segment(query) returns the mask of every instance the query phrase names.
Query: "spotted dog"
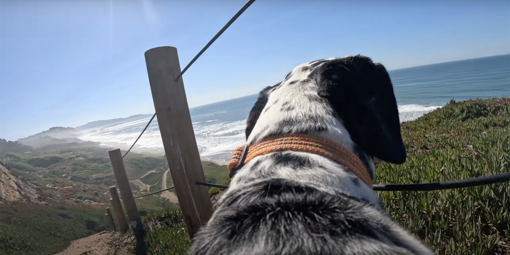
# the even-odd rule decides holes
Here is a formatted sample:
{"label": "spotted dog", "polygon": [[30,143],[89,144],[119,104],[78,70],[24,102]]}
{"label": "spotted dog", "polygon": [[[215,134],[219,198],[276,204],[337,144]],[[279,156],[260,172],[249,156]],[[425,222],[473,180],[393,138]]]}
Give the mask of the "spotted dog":
{"label": "spotted dog", "polygon": [[[246,162],[241,161],[240,167],[232,170],[233,178],[229,188],[219,201],[212,217],[193,239],[189,254],[261,254],[433,254],[427,247],[388,217],[370,186],[346,167],[329,157],[305,151],[289,150],[266,152]],[[390,163],[402,164],[406,159],[406,152],[401,136],[397,105],[390,78],[384,66],[374,62],[368,57],[358,55],[349,57],[318,60],[297,66],[279,83],[261,91],[247,119],[246,136],[246,148],[281,135],[305,135],[324,138],[341,146],[358,158],[372,181],[375,175],[374,157]]]}

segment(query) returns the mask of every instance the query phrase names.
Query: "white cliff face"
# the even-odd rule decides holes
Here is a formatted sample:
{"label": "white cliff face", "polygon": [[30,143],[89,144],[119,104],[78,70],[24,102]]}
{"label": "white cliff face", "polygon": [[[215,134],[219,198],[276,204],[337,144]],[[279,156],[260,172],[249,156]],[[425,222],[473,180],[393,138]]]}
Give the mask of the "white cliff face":
{"label": "white cliff face", "polygon": [[39,191],[36,186],[11,174],[9,170],[4,166],[0,163],[0,203],[9,202],[39,202],[40,196]]}

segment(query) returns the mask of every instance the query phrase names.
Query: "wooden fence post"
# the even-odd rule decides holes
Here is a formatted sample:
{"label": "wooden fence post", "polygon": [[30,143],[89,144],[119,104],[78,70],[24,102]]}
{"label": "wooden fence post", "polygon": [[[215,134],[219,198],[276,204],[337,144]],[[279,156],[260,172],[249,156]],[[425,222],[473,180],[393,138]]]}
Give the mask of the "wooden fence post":
{"label": "wooden fence post", "polygon": [[175,82],[175,79],[181,71],[176,47],[159,47],[145,51],[145,56],[149,80],[156,112],[165,152],[178,199],[190,237],[192,238],[202,225],[206,224],[212,214],[212,207],[207,187],[196,185],[196,181],[205,182],[203,171],[194,133],[184,87],[182,77]]}
{"label": "wooden fence post", "polygon": [[137,250],[136,254],[145,254],[146,252],[145,244],[144,239],[145,233],[141,219],[134,199],[127,175],[125,169],[122,156],[120,149],[110,150],[109,154],[113,169],[123,202],[125,208],[127,212],[131,227],[132,227],[137,242],[136,249]]}
{"label": "wooden fence post", "polygon": [[107,213],[105,214],[108,220],[109,224],[113,231],[116,231],[116,226],[113,220],[113,218],[109,207],[107,207],[106,210]]}
{"label": "wooden fence post", "polygon": [[116,186],[111,186],[109,188],[111,196],[110,201],[119,225],[119,227],[122,233],[125,233],[128,229],[128,225],[127,220],[125,216],[121,202],[117,192]]}

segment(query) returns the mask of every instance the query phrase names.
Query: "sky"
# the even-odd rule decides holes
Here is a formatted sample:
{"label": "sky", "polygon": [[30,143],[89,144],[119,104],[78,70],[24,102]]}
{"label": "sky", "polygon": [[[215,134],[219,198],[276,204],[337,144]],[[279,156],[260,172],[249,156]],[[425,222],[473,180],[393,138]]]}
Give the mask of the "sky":
{"label": "sky", "polygon": [[[91,121],[154,113],[154,109],[143,52],[155,47],[172,46],[177,47],[181,68],[185,66],[231,17],[245,4],[245,0],[173,0],[58,0],[0,0],[0,138],[14,140],[34,134],[55,126],[75,127]],[[384,64],[388,70],[466,59],[510,53],[510,1],[455,1],[416,1],[390,0],[386,1],[280,0],[257,0],[196,62],[183,76],[189,106],[193,107],[257,93],[264,87],[277,83],[296,65],[317,59],[362,54]]]}

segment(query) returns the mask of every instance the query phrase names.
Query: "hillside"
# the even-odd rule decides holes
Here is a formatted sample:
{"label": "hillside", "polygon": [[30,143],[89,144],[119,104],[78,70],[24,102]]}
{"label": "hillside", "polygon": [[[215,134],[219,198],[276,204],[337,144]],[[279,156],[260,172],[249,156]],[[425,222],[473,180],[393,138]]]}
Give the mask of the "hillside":
{"label": "hillside", "polygon": [[[58,144],[40,147],[33,147],[16,142],[0,140],[0,212],[0,254],[53,254],[67,247],[70,241],[97,233],[106,229],[106,221],[104,217],[104,208],[110,205],[108,187],[116,184],[108,154],[108,148],[89,147],[81,148],[69,148],[69,143],[61,144],[65,147],[60,149]],[[127,173],[134,195],[138,196],[163,189],[163,182],[169,187],[173,185],[171,175],[163,175],[168,169],[165,156],[153,157],[131,152],[124,160]],[[141,211],[153,211],[169,208],[176,208],[177,200],[173,190],[136,199],[138,207]],[[227,178],[226,168],[208,162],[203,163],[208,182]],[[40,133],[30,137],[31,141],[46,139],[48,134],[54,135],[60,132],[73,133],[73,128]],[[42,241],[28,242],[17,241],[27,239],[28,235]],[[54,233],[48,235],[48,228]],[[66,134],[57,137],[66,138]],[[72,244],[79,246],[80,242]]]}
{"label": "hillside", "polygon": [[13,202],[32,202],[36,203],[41,201],[41,192],[35,185],[31,183],[21,179],[11,173],[9,169],[0,162],[0,203]]}
{"label": "hillside", "polygon": [[[67,149],[74,148],[99,147],[101,145],[96,142],[84,141],[78,138],[81,132],[78,129],[66,127],[53,127],[48,130],[23,138],[17,140],[16,143],[28,146],[39,149],[41,151],[45,150],[46,151]],[[16,151],[11,151],[5,150],[5,152],[14,152]]]}
{"label": "hillside", "polygon": [[71,203],[65,203],[52,200],[48,200],[46,204],[22,203],[18,203],[0,204],[0,254],[11,255],[49,255],[54,254],[66,248],[72,240],[92,235],[99,232],[106,230],[107,224],[104,214],[104,208],[98,207],[87,206]]}
{"label": "hillside", "polygon": [[17,142],[9,141],[8,141],[4,139],[0,139],[0,154],[11,152],[14,153],[27,153],[32,151],[34,149],[30,146],[24,145]]}
{"label": "hillside", "polygon": [[93,121],[77,127],[75,128],[78,130],[98,129],[107,127],[121,123],[125,123],[129,121],[134,121],[147,118],[149,118],[153,115],[147,114],[137,114],[139,115],[134,115],[129,117],[123,118],[118,118],[106,120],[103,120]]}
{"label": "hillside", "polygon": [[[451,101],[445,106],[423,116],[415,121],[402,124],[402,133],[409,157],[404,165],[381,164],[377,169],[376,183],[409,183],[446,181],[491,175],[510,171],[510,98],[494,98],[485,100],[471,100],[459,102]],[[506,183],[459,189],[427,192],[379,192],[379,197],[392,217],[421,238],[439,254],[510,254],[510,184]]]}
{"label": "hillside", "polygon": [[[402,134],[408,153],[406,164],[398,165],[383,163],[377,167],[375,183],[397,184],[446,181],[484,176],[510,171],[510,98],[471,100],[460,102],[452,101],[445,106],[415,120],[402,124]],[[510,254],[510,183],[450,190],[423,192],[377,192],[379,197],[391,217],[420,238],[438,254],[456,254],[495,255]],[[149,254],[186,254],[190,241],[186,233],[180,230],[185,226],[178,210],[168,210],[149,214],[143,220],[149,230],[146,242]],[[214,198],[218,196],[219,189],[214,189],[210,191]]]}

